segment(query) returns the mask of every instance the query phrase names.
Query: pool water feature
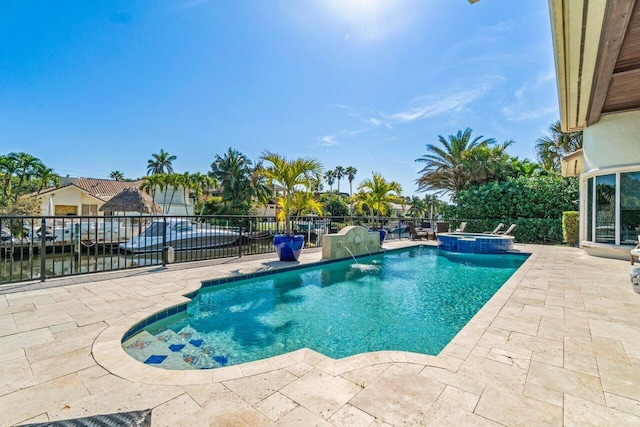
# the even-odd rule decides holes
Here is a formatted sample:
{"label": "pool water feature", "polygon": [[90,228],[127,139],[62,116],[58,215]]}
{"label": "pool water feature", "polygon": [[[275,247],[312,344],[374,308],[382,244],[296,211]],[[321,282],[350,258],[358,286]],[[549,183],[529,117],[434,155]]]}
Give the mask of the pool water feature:
{"label": "pool water feature", "polygon": [[167,369],[194,369],[213,368],[263,359],[307,347],[333,358],[380,350],[397,350],[437,355],[457,333],[522,264],[527,257],[520,255],[470,255],[445,253],[431,247],[414,248],[361,257],[356,264],[351,260],[330,263],[221,284],[207,283],[184,309],[174,308],[176,313],[125,336],[123,347],[128,354],[141,362]]}

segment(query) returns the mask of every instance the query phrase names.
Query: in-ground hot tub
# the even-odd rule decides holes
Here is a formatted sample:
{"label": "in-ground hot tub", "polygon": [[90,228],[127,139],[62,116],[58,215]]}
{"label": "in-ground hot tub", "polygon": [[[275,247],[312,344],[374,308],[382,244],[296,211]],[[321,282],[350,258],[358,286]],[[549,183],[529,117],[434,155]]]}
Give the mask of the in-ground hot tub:
{"label": "in-ground hot tub", "polygon": [[513,248],[516,239],[512,236],[475,233],[438,233],[437,238],[439,248],[448,251],[454,252],[491,254],[504,253]]}

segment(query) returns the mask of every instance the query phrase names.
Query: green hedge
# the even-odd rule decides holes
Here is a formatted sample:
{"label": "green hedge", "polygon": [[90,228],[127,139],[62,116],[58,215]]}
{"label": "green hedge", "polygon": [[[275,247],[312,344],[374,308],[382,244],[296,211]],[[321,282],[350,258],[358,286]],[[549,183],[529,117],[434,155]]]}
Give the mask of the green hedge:
{"label": "green hedge", "polygon": [[563,238],[564,242],[570,244],[574,246],[577,245],[579,237],[579,211],[567,211],[563,213],[562,220],[563,234]]}
{"label": "green hedge", "polygon": [[[538,176],[522,177],[501,182],[492,182],[460,191],[457,198],[458,205],[447,210],[447,218],[466,218],[468,223],[465,231],[474,232],[492,231],[501,221],[506,227],[515,222],[516,227],[512,233],[518,243],[563,244],[562,212],[575,210],[578,197],[578,180],[574,177],[568,178],[557,175],[549,176]],[[458,226],[461,220],[451,221],[452,229]],[[481,220],[468,220],[479,217]]]}

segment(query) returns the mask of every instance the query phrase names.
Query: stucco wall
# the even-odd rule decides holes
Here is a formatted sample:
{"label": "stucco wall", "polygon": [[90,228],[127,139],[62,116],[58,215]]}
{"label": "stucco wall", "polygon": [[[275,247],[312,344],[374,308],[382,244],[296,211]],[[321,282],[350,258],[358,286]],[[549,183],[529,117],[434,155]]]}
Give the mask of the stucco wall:
{"label": "stucco wall", "polygon": [[603,115],[598,123],[584,129],[583,138],[585,164],[585,172],[612,167],[640,164],[640,111],[629,112],[607,115]]}

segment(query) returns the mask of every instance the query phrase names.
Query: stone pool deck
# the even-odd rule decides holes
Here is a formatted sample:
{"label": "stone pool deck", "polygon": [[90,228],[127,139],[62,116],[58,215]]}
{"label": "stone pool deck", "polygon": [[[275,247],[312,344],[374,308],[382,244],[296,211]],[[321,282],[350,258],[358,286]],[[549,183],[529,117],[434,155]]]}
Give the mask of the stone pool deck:
{"label": "stone pool deck", "polygon": [[[198,288],[201,280],[281,267],[270,257],[247,257],[224,262],[129,271],[118,275],[98,275],[47,281],[44,289],[38,284],[0,286],[0,425],[43,422],[108,413],[152,408],[152,425],[351,426],[449,425],[453,426],[640,425],[640,295],[631,291],[628,262],[591,257],[579,249],[518,244],[520,250],[532,254],[526,262],[437,357],[403,352],[376,352],[335,360],[307,349],[256,362],[212,370],[196,371],[165,371],[129,359],[120,346],[121,334],[142,317],[187,300],[180,295]],[[319,261],[320,252],[304,252],[301,263]],[[388,247],[415,244],[407,241],[388,243]]]}

